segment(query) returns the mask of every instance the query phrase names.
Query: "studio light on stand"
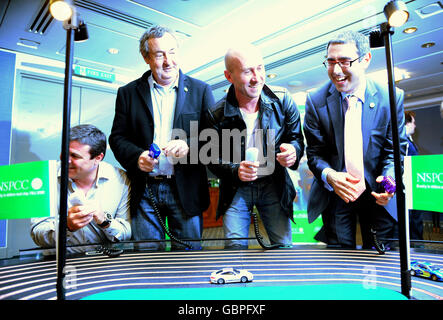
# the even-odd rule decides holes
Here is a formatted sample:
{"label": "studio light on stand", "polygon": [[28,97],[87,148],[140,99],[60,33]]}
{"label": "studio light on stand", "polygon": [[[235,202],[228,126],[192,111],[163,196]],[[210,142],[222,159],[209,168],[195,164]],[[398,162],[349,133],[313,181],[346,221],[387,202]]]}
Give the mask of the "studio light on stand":
{"label": "studio light on stand", "polygon": [[56,20],[63,21],[70,19],[73,14],[73,5],[72,1],[68,0],[50,0],[49,9],[51,14]]}
{"label": "studio light on stand", "polygon": [[66,280],[65,270],[66,260],[66,241],[67,219],[68,180],[69,178],[69,143],[70,129],[71,107],[72,81],[72,70],[74,50],[74,41],[84,41],[89,38],[85,23],[80,20],[73,5],[72,1],[50,0],[50,11],[54,18],[63,22],[63,28],[67,31],[66,45],[65,70],[63,108],[63,120],[62,135],[61,158],[60,202],[57,235],[57,278],[56,287],[58,300],[65,300]]}
{"label": "studio light on stand", "polygon": [[397,209],[399,241],[400,257],[401,283],[401,293],[410,299],[411,284],[410,263],[409,252],[410,254],[408,222],[405,201],[405,195],[402,174],[402,169],[399,134],[397,119],[397,109],[396,102],[394,68],[392,49],[392,41],[391,37],[394,33],[393,27],[398,27],[404,24],[408,20],[409,16],[406,5],[401,1],[389,1],[384,8],[384,12],[388,22],[381,24],[380,31],[374,31],[370,33],[370,44],[372,48],[385,46],[386,61],[388,77],[388,83],[391,119],[392,134],[394,153],[394,165],[395,173]]}

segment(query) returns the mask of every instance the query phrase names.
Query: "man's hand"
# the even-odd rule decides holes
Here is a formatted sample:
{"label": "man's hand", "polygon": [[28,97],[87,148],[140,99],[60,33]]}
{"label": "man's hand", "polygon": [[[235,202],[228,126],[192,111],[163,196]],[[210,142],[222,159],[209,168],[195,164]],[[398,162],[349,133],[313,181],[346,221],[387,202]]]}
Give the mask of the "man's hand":
{"label": "man's hand", "polygon": [[249,181],[253,181],[257,179],[257,171],[259,166],[259,162],[257,161],[254,162],[250,161],[242,161],[238,170],[238,175],[240,180],[245,182]]}
{"label": "man's hand", "polygon": [[355,201],[357,198],[358,190],[356,185],[360,180],[345,172],[330,171],[327,176],[327,181],[332,187],[337,195],[347,203]]}
{"label": "man's hand", "polygon": [[[371,192],[371,194],[375,197],[376,201],[376,203],[382,206],[385,206],[394,195],[394,193],[390,193],[386,192],[382,193]],[[383,176],[378,176],[376,180],[377,183],[381,183],[383,179]]]}
{"label": "man's hand", "polygon": [[297,159],[296,151],[293,145],[286,143],[282,143],[280,146],[280,150],[281,152],[276,154],[276,158],[279,163],[284,167],[290,167],[295,164],[295,163]]}
{"label": "man's hand", "polygon": [[162,148],[162,149],[167,157],[170,156],[177,158],[181,158],[187,155],[189,151],[189,147],[185,141],[184,140],[180,140],[176,139],[178,140],[172,140],[167,143],[166,147]]}
{"label": "man's hand", "polygon": [[138,166],[141,171],[147,172],[151,172],[154,168],[155,166],[158,162],[158,160],[154,159],[149,156],[149,150],[145,151],[139,156],[138,162]]}
{"label": "man's hand", "polygon": [[76,231],[82,228],[88,224],[92,221],[94,217],[93,212],[88,206],[79,205],[75,205],[68,209],[67,224],[68,229],[72,232]]}

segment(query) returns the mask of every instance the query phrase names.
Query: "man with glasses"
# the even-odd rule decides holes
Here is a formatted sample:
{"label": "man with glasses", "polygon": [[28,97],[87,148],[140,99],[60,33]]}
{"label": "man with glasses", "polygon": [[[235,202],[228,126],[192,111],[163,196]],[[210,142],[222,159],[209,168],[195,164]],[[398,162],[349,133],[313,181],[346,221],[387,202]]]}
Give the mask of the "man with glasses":
{"label": "man with glasses", "polygon": [[[339,35],[328,43],[326,59],[323,63],[326,68],[330,81],[307,96],[304,130],[307,141],[307,154],[309,167],[315,177],[312,185],[308,207],[308,219],[312,223],[321,213],[324,225],[316,238],[327,243],[329,247],[356,248],[356,223],[358,218],[361,229],[363,247],[368,249],[374,246],[371,234],[371,227],[376,231],[379,239],[393,238],[397,217],[395,194],[388,193],[381,189],[380,183],[384,176],[394,176],[393,144],[392,140],[389,98],[387,85],[380,84],[367,78],[366,73],[372,58],[368,38],[359,33],[348,31]],[[407,142],[405,133],[403,107],[403,91],[396,89],[396,106],[402,158],[405,153]]]}

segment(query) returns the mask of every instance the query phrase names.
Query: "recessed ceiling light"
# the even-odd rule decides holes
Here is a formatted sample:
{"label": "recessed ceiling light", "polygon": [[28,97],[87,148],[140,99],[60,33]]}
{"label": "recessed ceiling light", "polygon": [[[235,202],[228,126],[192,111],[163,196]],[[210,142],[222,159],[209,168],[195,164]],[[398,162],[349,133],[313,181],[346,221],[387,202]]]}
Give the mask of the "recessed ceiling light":
{"label": "recessed ceiling light", "polygon": [[119,53],[119,50],[116,48],[110,48],[106,51],[109,53],[114,55]]}
{"label": "recessed ceiling light", "polygon": [[404,33],[409,34],[413,33],[417,31],[417,28],[415,27],[408,27],[410,28],[405,28],[403,31]]}
{"label": "recessed ceiling light", "polygon": [[276,75],[278,74],[272,73],[271,73],[266,76],[271,79],[272,79],[278,76]]}
{"label": "recessed ceiling light", "polygon": [[429,48],[434,46],[436,44],[433,42],[429,42],[422,44],[421,47],[424,48]]}
{"label": "recessed ceiling light", "polygon": [[296,87],[302,85],[302,81],[298,80],[292,80],[288,82],[288,85],[294,87]]}
{"label": "recessed ceiling light", "polygon": [[18,42],[16,44],[19,46],[35,49],[38,49],[40,42],[35,41],[22,38],[20,38]]}

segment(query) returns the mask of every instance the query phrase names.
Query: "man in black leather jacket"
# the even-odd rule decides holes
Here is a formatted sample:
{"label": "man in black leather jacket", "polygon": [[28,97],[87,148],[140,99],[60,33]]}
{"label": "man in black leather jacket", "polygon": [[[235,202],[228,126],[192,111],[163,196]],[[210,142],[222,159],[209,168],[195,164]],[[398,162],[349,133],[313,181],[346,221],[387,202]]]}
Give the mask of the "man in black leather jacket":
{"label": "man in black leather jacket", "polygon": [[[271,243],[289,247],[292,243],[291,222],[293,218],[293,200],[295,196],[295,189],[285,168],[298,169],[299,159],[303,156],[304,146],[300,123],[300,115],[296,105],[288,92],[283,88],[265,86],[266,75],[262,57],[257,48],[249,45],[242,48],[229,49],[225,57],[225,76],[231,84],[228,94],[207,111],[207,127],[217,130],[218,136],[218,151],[217,163],[211,162],[208,167],[220,180],[220,194],[217,212],[217,218],[223,215],[225,238],[247,238],[251,219],[251,212],[255,204],[263,222]],[[231,248],[248,248],[248,240],[229,240],[224,247]],[[258,148],[257,161],[245,161],[249,148]]]}

